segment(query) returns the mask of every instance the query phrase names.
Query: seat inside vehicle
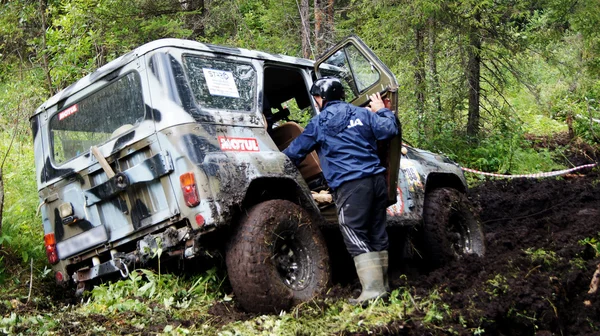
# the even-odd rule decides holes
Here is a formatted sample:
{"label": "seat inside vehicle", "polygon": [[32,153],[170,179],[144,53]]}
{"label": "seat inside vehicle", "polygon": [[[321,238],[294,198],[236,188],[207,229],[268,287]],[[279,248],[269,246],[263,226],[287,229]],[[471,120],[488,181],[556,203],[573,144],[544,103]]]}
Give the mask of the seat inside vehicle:
{"label": "seat inside vehicle", "polygon": [[[301,134],[303,130],[303,128],[295,122],[287,122],[273,129],[271,136],[274,141],[280,150],[283,150],[289,146],[293,140]],[[319,177],[322,172],[318,156],[315,150],[308,154],[304,161],[302,161],[298,167],[301,174],[307,182]]]}
{"label": "seat inside vehicle", "polygon": [[[280,150],[283,150],[289,146],[293,140],[303,132],[303,128],[296,119],[302,112],[310,111],[312,117],[313,112],[307,86],[300,72],[290,68],[269,66],[265,68],[263,107],[264,116],[267,121],[267,130],[273,140]],[[322,171],[316,151],[312,151],[300,165],[298,168],[302,176],[312,189],[322,189]],[[318,181],[318,183],[310,183]]]}

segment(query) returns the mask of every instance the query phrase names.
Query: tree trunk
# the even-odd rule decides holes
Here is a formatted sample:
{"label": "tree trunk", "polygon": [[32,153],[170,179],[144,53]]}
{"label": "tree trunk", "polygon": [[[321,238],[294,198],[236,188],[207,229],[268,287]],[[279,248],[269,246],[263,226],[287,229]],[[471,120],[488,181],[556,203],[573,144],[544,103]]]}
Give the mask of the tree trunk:
{"label": "tree trunk", "polygon": [[301,0],[299,11],[301,22],[302,51],[303,58],[311,58],[312,51],[310,39],[310,9],[309,0]]}
{"label": "tree trunk", "polygon": [[192,31],[191,39],[195,39],[199,37],[204,37],[205,35],[204,17],[205,9],[205,0],[188,0],[180,1],[182,9],[188,12],[196,12],[192,14],[185,15],[186,20],[186,24]]}
{"label": "tree trunk", "polygon": [[47,89],[50,94],[54,93],[53,89],[52,80],[50,72],[46,44],[47,17],[46,16],[47,0],[39,0],[39,7],[41,19],[42,29],[41,33],[42,39],[41,54],[42,52],[42,65],[45,73]]}
{"label": "tree trunk", "polygon": [[436,29],[434,17],[428,18],[429,28],[428,36],[429,40],[429,46],[428,50],[429,56],[429,67],[431,75],[431,79],[433,88],[432,88],[434,99],[435,107],[438,114],[435,119],[438,120],[442,113],[441,96],[441,90],[439,80],[439,76],[437,66],[436,34]]}
{"label": "tree trunk", "polygon": [[415,92],[416,99],[417,123],[419,138],[421,138],[425,133],[425,119],[425,84],[426,76],[423,58],[424,52],[424,40],[423,27],[419,25],[415,27],[415,57],[413,62],[414,68]]}
{"label": "tree trunk", "polygon": [[314,30],[315,34],[315,53],[320,56],[324,52],[331,46],[334,44],[334,26],[333,28],[334,20],[334,0],[314,0],[314,6],[315,26]]}
{"label": "tree trunk", "polygon": [[469,36],[469,44],[468,55],[467,74],[469,105],[467,128],[467,135],[472,137],[477,136],[479,130],[480,114],[480,77],[481,55],[482,40],[478,27],[482,16],[477,12],[474,17],[475,23],[470,27]]}
{"label": "tree trunk", "polygon": [[334,30],[335,32],[334,23],[334,10],[335,0],[327,0],[327,4],[325,10],[326,27],[325,36],[325,44],[326,42],[325,48],[328,49],[334,45],[335,45],[335,39]]}

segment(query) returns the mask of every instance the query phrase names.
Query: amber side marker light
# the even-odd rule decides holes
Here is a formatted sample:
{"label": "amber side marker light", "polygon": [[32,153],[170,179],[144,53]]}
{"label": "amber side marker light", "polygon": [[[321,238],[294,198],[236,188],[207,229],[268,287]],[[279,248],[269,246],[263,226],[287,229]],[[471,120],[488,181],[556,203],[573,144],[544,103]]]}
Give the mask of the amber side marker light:
{"label": "amber side marker light", "polygon": [[54,233],[49,233],[44,236],[45,248],[47,257],[50,264],[54,264],[58,263],[59,260],[56,248],[56,242]]}
{"label": "amber side marker light", "polygon": [[180,181],[181,187],[185,202],[188,207],[195,207],[200,203],[200,199],[198,194],[197,187],[195,181],[195,177],[193,172],[188,172],[180,175]]}

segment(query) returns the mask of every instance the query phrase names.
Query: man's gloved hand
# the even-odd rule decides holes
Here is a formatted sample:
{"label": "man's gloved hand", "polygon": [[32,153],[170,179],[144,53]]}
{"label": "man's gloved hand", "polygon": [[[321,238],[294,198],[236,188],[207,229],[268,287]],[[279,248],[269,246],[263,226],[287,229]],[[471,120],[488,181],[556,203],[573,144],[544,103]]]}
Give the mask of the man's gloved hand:
{"label": "man's gloved hand", "polygon": [[385,107],[384,103],[379,92],[378,92],[368,97],[372,100],[368,106],[371,112],[376,112]]}

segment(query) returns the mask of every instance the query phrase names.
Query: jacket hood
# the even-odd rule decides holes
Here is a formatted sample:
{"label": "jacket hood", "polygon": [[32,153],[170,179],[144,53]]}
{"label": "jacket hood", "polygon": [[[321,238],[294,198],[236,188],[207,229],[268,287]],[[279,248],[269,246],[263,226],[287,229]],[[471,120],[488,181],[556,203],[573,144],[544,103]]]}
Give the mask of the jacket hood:
{"label": "jacket hood", "polygon": [[349,125],[351,117],[355,114],[353,105],[340,101],[333,101],[331,102],[327,102],[320,115],[319,122],[319,126],[323,129],[324,133],[330,136],[335,136],[343,130]]}

